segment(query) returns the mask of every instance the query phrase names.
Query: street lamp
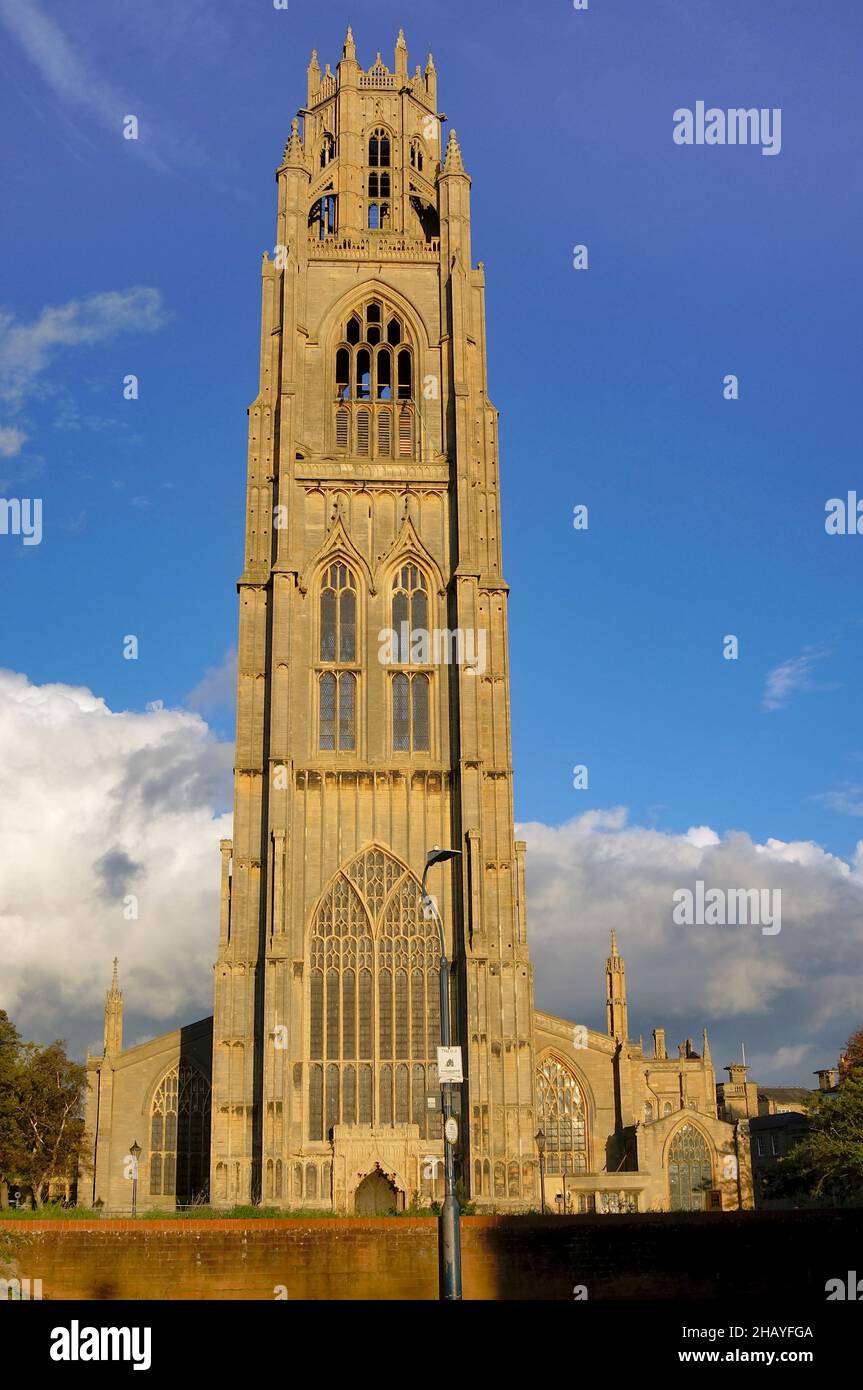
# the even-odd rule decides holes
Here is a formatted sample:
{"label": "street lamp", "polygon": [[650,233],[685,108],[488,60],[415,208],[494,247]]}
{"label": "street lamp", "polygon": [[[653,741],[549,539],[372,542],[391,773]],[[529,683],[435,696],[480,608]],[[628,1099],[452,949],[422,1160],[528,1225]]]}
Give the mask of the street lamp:
{"label": "street lamp", "polygon": [[135,1140],[130,1148],[130,1154],[133,1160],[132,1181],[132,1216],[136,1216],[137,1196],[138,1170],[138,1160],[141,1152],[141,1148]]}
{"label": "street lamp", "polygon": [[544,1131],[540,1128],[535,1136],[535,1140],[539,1156],[540,1181],[541,1189],[541,1211],[544,1215],[546,1208],[545,1199],[545,1184],[544,1157],[546,1142]]}
{"label": "street lamp", "polygon": [[[445,1196],[440,1215],[440,1244],[441,1256],[440,1285],[441,1297],[445,1300],[462,1300],[462,1291],[459,1207],[455,1191],[453,1134],[457,1135],[457,1128],[452,1118],[452,1082],[447,1081],[442,1084],[442,1103],[444,1126],[445,1170]],[[433,917],[437,925],[440,945],[440,991],[441,1045],[448,1048],[451,1044],[449,985],[449,963],[447,959],[443,923],[435,901],[426,891],[427,872],[433,865],[455,858],[462,851],[435,846],[427,853],[421,887],[424,913]]]}

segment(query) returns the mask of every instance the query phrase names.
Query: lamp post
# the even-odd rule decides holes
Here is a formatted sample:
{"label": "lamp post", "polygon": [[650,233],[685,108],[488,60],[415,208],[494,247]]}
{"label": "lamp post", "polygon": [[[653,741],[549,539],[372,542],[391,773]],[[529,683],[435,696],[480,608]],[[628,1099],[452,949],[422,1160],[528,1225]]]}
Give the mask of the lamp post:
{"label": "lamp post", "polygon": [[[445,1175],[445,1196],[440,1215],[440,1248],[441,1252],[440,1289],[442,1300],[462,1300],[462,1291],[459,1207],[455,1191],[453,1134],[455,1122],[451,1123],[452,1109],[452,1082],[442,1082],[442,1103],[444,1126]],[[425,891],[428,871],[432,865],[455,858],[462,851],[435,847],[427,853],[421,887],[424,912],[434,918],[438,929],[440,948],[440,988],[441,1044],[445,1048],[451,1045],[449,986],[449,967],[442,919],[433,898]]]}
{"label": "lamp post", "polygon": [[138,1160],[141,1152],[141,1148],[135,1140],[130,1148],[130,1154],[133,1160],[132,1181],[132,1216],[136,1216],[137,1196],[138,1170]]}
{"label": "lamp post", "polygon": [[546,1207],[545,1200],[545,1175],[544,1168],[545,1138],[544,1131],[540,1128],[535,1136],[539,1159],[541,1194],[541,1213],[545,1214]]}

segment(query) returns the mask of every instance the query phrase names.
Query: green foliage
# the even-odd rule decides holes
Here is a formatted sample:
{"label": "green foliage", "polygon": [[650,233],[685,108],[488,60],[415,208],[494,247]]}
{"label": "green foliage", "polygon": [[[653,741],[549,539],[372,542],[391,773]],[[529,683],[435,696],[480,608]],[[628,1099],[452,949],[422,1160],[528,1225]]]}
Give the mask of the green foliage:
{"label": "green foliage", "polygon": [[5,1011],[0,1010],[0,1183],[7,1182],[14,1166],[15,1157],[20,1143],[20,1132],[18,1127],[15,1085],[21,1047],[20,1036]]}
{"label": "green foliage", "polygon": [[855,1067],[846,1073],[836,1093],[817,1091],[807,1100],[808,1132],[777,1165],[764,1184],[767,1197],[795,1197],[838,1202],[863,1200],[863,1069]]}
{"label": "green foliage", "polygon": [[82,1103],[87,1070],[67,1056],[65,1042],[57,1040],[45,1046],[23,1042],[5,1012],[0,1014],[0,1182],[29,1189],[38,1208],[46,1198],[51,1180],[74,1180],[77,1175],[84,1128]]}

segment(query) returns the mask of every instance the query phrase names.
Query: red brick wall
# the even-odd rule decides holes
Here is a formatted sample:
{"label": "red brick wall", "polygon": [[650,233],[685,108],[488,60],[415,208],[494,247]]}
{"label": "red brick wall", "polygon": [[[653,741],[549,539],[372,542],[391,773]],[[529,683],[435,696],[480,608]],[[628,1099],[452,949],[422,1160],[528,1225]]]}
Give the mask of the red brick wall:
{"label": "red brick wall", "polygon": [[[286,1285],[290,1299],[435,1299],[438,1287],[437,1222],[432,1218],[309,1220],[229,1220],[0,1222],[0,1276],[41,1278],[45,1299],[273,1299],[275,1286]],[[675,1216],[664,1215],[562,1218],[469,1217],[462,1220],[464,1298],[470,1299],[572,1299],[574,1285],[585,1284],[590,1299],[661,1298],[665,1299],[823,1297],[825,1281],[857,1267],[863,1242],[863,1210]]]}

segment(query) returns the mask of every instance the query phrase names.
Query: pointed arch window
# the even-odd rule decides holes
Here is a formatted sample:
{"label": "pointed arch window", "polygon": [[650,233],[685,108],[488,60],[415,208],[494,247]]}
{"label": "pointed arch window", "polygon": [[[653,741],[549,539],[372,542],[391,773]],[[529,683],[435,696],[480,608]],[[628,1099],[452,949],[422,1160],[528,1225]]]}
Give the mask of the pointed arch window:
{"label": "pointed arch window", "polygon": [[187,1205],[209,1194],[209,1175],[211,1090],[209,1080],[195,1067],[184,1061],[170,1070],[157,1089],[150,1109],[150,1195],[175,1197],[178,1205]]}
{"label": "pointed arch window", "polygon": [[417,565],[410,563],[400,567],[394,578],[392,588],[392,626],[396,636],[396,650],[395,659],[398,664],[413,664],[428,665],[430,661],[428,587],[424,573]]}
{"label": "pointed arch window", "polygon": [[415,451],[414,354],[404,324],[398,316],[385,312],[380,300],[370,299],[361,308],[353,310],[344,322],[342,338],[335,349],[333,390],[334,402],[334,444],[337,452],[361,457],[414,458]]}
{"label": "pointed arch window", "polygon": [[352,663],[356,661],[357,645],[357,587],[354,575],[347,565],[341,562],[336,562],[328,567],[323,580],[320,596],[320,639],[319,658],[322,663],[339,662]]}
{"label": "pointed arch window", "polygon": [[706,1194],[712,1185],[712,1164],[708,1145],[702,1133],[693,1124],[685,1123],[675,1133],[669,1149],[668,1164],[670,1210],[704,1210],[706,1206]]}
{"label": "pointed arch window", "polygon": [[370,134],[369,143],[368,161],[370,168],[389,168],[391,160],[391,143],[389,133],[383,128],[377,128]]}
{"label": "pointed arch window", "polygon": [[545,1164],[547,1173],[587,1173],[586,1106],[581,1088],[574,1075],[555,1058],[546,1058],[537,1071],[537,1113],[539,1125],[545,1136]]}
{"label": "pointed arch window", "polygon": [[320,158],[320,167],[324,168],[335,158],[336,152],[336,142],[334,137],[330,132],[325,132],[321,143]]}
{"label": "pointed arch window", "polygon": [[423,1138],[440,1138],[440,1117],[427,1111],[426,1093],[437,1088],[436,1051],[440,1035],[439,994],[439,946],[436,925],[423,919],[420,883],[383,849],[368,849],[338,874],[317,909],[311,929],[309,973],[310,1053],[308,1131],[310,1140],[325,1140],[335,1124],[389,1125],[416,1122]]}

